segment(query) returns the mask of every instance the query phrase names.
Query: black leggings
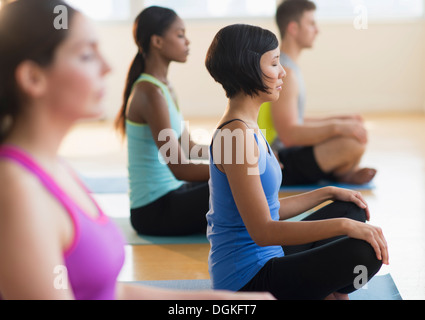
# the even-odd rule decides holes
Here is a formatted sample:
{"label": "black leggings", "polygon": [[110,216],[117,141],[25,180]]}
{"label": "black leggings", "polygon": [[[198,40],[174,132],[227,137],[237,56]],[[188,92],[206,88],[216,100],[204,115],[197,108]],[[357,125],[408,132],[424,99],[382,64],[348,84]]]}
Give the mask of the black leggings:
{"label": "black leggings", "polygon": [[202,182],[200,183],[186,183],[176,190],[170,192],[164,196],[145,206],[131,210],[131,223],[133,227],[139,234],[161,236],[181,236],[185,235],[205,233],[207,224],[206,215],[209,209],[209,189],[208,182]]}
{"label": "black leggings", "polygon": [[[334,292],[344,293],[348,294],[356,290],[355,284],[359,283],[363,284],[358,277],[367,275],[368,280],[378,272],[382,264],[376,257],[374,249],[365,241],[344,237],[339,237],[297,246],[284,246],[285,257],[275,258],[268,261],[262,269],[239,291],[268,291],[281,301],[290,299],[301,300],[323,299]],[[341,217],[345,217],[359,221],[365,222],[365,212],[353,203],[335,202],[306,217],[303,221],[321,220]],[[354,270],[359,266],[367,267],[362,269]]]}

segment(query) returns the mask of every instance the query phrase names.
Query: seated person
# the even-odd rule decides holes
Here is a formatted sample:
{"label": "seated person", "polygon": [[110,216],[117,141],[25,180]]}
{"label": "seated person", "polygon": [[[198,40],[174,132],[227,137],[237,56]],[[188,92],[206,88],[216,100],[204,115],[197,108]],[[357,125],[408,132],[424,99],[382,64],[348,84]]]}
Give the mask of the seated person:
{"label": "seated person", "polygon": [[295,185],[316,183],[322,180],[328,180],[351,184],[364,184],[370,182],[376,174],[376,169],[360,168],[359,164],[365,151],[367,143],[367,133],[361,115],[346,115],[321,118],[308,118],[304,117],[306,94],[302,74],[297,62],[302,50],[311,48],[318,32],[314,16],[316,5],[308,0],[286,0],[277,8],[276,19],[281,34],[280,61],[287,74],[285,79],[282,93],[278,101],[263,105],[259,118],[259,125],[261,129],[266,129],[268,139],[284,167],[284,178],[281,185]]}
{"label": "seated person", "polygon": [[[228,99],[227,106],[210,144],[210,209],[207,215],[208,224],[207,235],[211,246],[208,262],[213,288],[235,291],[268,291],[277,299],[348,299],[348,294],[359,288],[354,281],[356,274],[352,272],[357,265],[365,266],[368,280],[377,273],[383,263],[389,264],[386,240],[381,229],[364,222],[370,218],[369,209],[361,194],[348,189],[326,187],[306,193],[279,199],[279,191],[282,179],[282,173],[278,162],[257,125],[258,112],[264,102],[277,100],[281,91],[285,72],[279,62],[279,49],[277,37],[268,30],[249,25],[236,24],[221,29],[215,37],[207,53],[206,66],[213,79],[222,85]],[[328,200],[334,201],[300,221],[294,222],[287,220],[311,209]]]}
{"label": "seated person", "polygon": [[119,130],[127,136],[129,184],[130,188],[131,224],[139,234],[159,236],[178,236],[205,233],[206,227],[205,215],[208,210],[209,194],[208,182],[209,176],[208,164],[196,164],[192,160],[197,160],[200,152],[207,156],[206,148],[195,143],[191,138],[168,78],[169,65],[173,62],[183,63],[187,60],[190,43],[185,34],[185,23],[172,9],[154,6],[145,9],[139,14],[134,23],[134,40],[139,50],[129,70],[122,107],[118,114],[116,123]]}

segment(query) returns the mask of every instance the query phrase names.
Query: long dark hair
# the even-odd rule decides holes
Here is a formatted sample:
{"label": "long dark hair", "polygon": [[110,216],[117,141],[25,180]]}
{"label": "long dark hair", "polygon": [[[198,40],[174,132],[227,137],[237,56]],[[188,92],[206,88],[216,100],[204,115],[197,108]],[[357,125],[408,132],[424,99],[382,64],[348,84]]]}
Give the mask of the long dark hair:
{"label": "long dark hair", "polygon": [[126,130],[125,125],[126,113],[128,101],[132,90],[133,85],[138,78],[145,69],[145,57],[149,54],[151,37],[154,35],[162,36],[176,19],[177,15],[173,10],[166,8],[156,6],[152,6],[143,10],[136,18],[133,27],[133,32],[134,40],[138,48],[138,51],[130,67],[128,74],[123,96],[123,102],[120,110],[116,118],[115,125],[117,129],[124,135]]}
{"label": "long dark hair", "polygon": [[0,11],[0,143],[2,143],[9,133],[17,116],[21,113],[23,96],[18,87],[15,76],[15,72],[18,66],[24,61],[29,60],[34,62],[43,67],[49,66],[53,60],[56,49],[66,38],[69,30],[61,28],[55,28],[55,21],[58,17],[57,8],[66,9],[68,22],[70,22],[72,18],[77,11],[62,1],[58,0],[17,0],[3,7]]}

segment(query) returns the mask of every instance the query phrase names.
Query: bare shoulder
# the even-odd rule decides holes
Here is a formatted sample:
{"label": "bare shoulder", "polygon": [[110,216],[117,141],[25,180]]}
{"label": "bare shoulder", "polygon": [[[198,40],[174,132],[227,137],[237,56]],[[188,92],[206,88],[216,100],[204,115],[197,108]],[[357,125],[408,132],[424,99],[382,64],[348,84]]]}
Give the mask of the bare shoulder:
{"label": "bare shoulder", "polygon": [[162,90],[156,85],[150,82],[145,81],[141,81],[137,83],[134,86],[133,92],[136,97],[153,98],[163,97]]}
{"label": "bare shoulder", "polygon": [[[21,167],[10,161],[0,160],[0,180],[2,181],[3,187],[0,191],[0,200],[2,205],[2,209],[6,209],[6,205],[12,206],[16,203],[17,205],[29,196],[30,190],[34,192],[34,188],[37,184],[36,178],[27,173],[26,170]],[[2,212],[7,212],[7,210],[2,210]]]}
{"label": "bare shoulder", "polygon": [[[222,122],[227,124],[220,129],[219,129],[214,139],[212,151],[215,163],[222,172],[227,170],[223,168],[235,165],[239,167],[242,166],[255,166],[257,162],[258,148],[254,135],[255,131],[254,129],[249,127],[243,121],[233,121],[228,123],[224,122]],[[254,157],[253,159],[248,158],[250,156]]]}
{"label": "bare shoulder", "polygon": [[0,160],[0,176],[3,186],[0,191],[0,289],[2,296],[8,299],[63,299],[73,297],[69,290],[56,290],[53,285],[55,266],[64,265],[63,254],[63,230],[62,226],[55,217],[60,213],[60,207],[44,189],[36,178],[14,163]]}
{"label": "bare shoulder", "polygon": [[42,224],[48,222],[52,214],[50,209],[52,209],[55,203],[41,185],[38,179],[23,168],[13,162],[0,160],[0,178],[3,186],[0,191],[0,231],[4,228],[11,227],[19,228],[21,232],[32,230],[36,231],[38,226],[42,227],[39,234],[43,234],[46,231]]}
{"label": "bare shoulder", "polygon": [[130,102],[134,107],[141,106],[147,108],[160,104],[165,102],[165,100],[161,89],[157,86],[149,82],[143,81],[135,84],[132,96],[130,98]]}
{"label": "bare shoulder", "polygon": [[149,82],[143,81],[135,84],[132,94],[129,99],[128,114],[129,120],[137,122],[148,122],[148,118],[154,113],[168,110],[164,96],[161,89],[157,86]]}
{"label": "bare shoulder", "polygon": [[224,120],[222,123],[221,127],[219,128],[217,132],[216,137],[223,140],[228,138],[231,139],[235,137],[245,137],[248,133],[252,133],[253,129],[249,128],[247,124],[245,122],[238,120]]}

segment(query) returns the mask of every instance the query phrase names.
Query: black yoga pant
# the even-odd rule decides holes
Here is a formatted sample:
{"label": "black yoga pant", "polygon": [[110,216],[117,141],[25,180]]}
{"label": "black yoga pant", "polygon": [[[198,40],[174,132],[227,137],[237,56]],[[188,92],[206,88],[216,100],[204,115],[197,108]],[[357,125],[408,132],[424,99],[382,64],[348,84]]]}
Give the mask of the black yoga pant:
{"label": "black yoga pant", "polygon": [[324,173],[318,164],[315,156],[313,147],[309,146],[310,147],[297,147],[283,148],[278,151],[278,156],[280,161],[283,165],[282,174],[282,186],[302,185],[309,184],[315,184],[323,180],[334,180],[333,174]]}
{"label": "black yoga pant", "polygon": [[131,223],[133,227],[139,234],[161,236],[181,236],[185,235],[205,233],[207,224],[206,215],[209,209],[209,189],[208,182],[203,182],[199,183],[186,183],[179,188],[166,194],[166,195],[147,205],[136,209],[131,209]]}
{"label": "black yoga pant", "polygon": [[[276,299],[287,300],[293,299],[301,300],[323,299],[334,292],[350,293],[356,290],[354,284],[361,283],[357,277],[367,275],[368,280],[378,272],[382,264],[376,257],[374,249],[365,241],[344,237],[340,237],[318,242],[297,246],[284,247],[285,257],[271,259],[266,264],[241,291],[267,291],[274,295]],[[344,217],[350,218],[359,221],[365,221],[365,212],[352,203],[334,202],[309,216],[303,220],[308,221]],[[358,266],[366,267],[367,272],[360,272],[354,269]]]}

